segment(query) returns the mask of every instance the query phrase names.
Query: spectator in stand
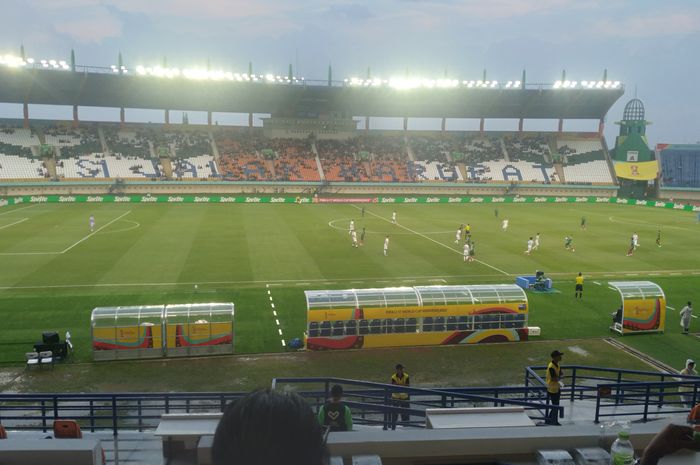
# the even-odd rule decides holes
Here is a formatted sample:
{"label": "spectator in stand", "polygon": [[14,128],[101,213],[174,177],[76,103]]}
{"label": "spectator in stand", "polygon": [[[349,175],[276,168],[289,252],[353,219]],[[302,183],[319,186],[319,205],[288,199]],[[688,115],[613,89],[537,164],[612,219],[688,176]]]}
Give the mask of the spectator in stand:
{"label": "spectator in stand", "polygon": [[328,463],[328,454],[321,427],[309,405],[298,395],[293,393],[283,394],[268,389],[255,391],[232,403],[227,407],[216,430],[212,447],[212,465],[324,465]]}
{"label": "spectator in stand", "polygon": [[343,387],[337,384],[332,386],[330,393],[332,397],[319,409],[318,416],[319,423],[323,426],[329,427],[331,432],[344,431],[351,431],[353,427],[351,410],[343,401]]}
{"label": "spectator in stand", "polygon": [[[551,360],[547,368],[546,376],[547,392],[547,397],[552,406],[560,406],[561,388],[564,386],[562,381],[563,375],[560,365],[562,359],[563,353],[557,350],[556,350],[551,353]],[[559,413],[557,409],[551,409],[548,417],[545,422],[546,424],[560,426],[558,419]]]}
{"label": "spectator in stand", "polygon": [[[395,367],[395,372],[391,377],[391,384],[399,386],[403,386],[407,387],[410,386],[410,381],[408,373],[405,372],[402,364],[397,364]],[[397,407],[406,408],[410,408],[410,398],[408,392],[394,392],[392,395],[392,404]],[[392,417],[391,426],[392,430],[396,429],[397,422],[399,414],[397,413],[392,413]],[[401,413],[401,420],[404,422],[408,422],[410,418],[409,413]]]}
{"label": "spectator in stand", "polygon": [[[679,386],[678,391],[680,395],[682,402],[688,407],[693,407],[693,397],[694,387],[691,383],[691,385],[683,385]],[[678,374],[689,376],[697,376],[698,374],[695,368],[695,362],[691,359],[687,359],[685,366]],[[679,381],[683,381],[683,379],[676,379]]]}

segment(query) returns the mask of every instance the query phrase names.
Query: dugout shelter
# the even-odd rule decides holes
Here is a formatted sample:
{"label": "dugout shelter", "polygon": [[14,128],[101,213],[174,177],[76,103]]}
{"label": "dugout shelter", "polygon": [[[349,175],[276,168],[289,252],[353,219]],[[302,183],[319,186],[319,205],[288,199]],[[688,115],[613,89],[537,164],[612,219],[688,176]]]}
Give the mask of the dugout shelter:
{"label": "dugout shelter", "polygon": [[622,335],[663,332],[665,328],[666,304],[665,295],[661,287],[651,281],[623,281],[608,283],[611,288],[619,292],[622,301],[621,303],[622,313],[620,321],[613,323],[612,330]]}

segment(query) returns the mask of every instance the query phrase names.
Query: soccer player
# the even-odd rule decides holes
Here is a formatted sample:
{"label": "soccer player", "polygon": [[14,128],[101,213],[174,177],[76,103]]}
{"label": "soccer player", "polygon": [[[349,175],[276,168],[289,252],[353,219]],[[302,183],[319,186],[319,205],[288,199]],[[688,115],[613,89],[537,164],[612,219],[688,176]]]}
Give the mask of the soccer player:
{"label": "soccer player", "polygon": [[349,227],[349,234],[351,235],[355,230],[355,225],[354,220],[351,220]]}
{"label": "soccer player", "polygon": [[456,238],[454,242],[456,244],[458,244],[459,243],[461,239],[461,235],[463,227],[461,224],[456,233]]}
{"label": "soccer player", "polygon": [[534,243],[533,250],[537,250],[539,248],[540,240],[540,233],[538,232],[535,237]]}
{"label": "soccer player", "polygon": [[360,238],[360,245],[364,245],[364,242],[366,233],[366,229],[367,228],[363,227]]}
{"label": "soccer player", "polygon": [[397,224],[397,216],[396,211],[393,211],[392,214],[392,224]]}
{"label": "soccer player", "polygon": [[509,225],[509,221],[508,219],[504,219],[502,222],[502,231],[505,232],[507,231]]}
{"label": "soccer player", "polygon": [[575,298],[577,298],[582,299],[583,287],[584,278],[583,277],[581,272],[580,271],[577,277],[576,275],[575,282]]}
{"label": "soccer player", "polygon": [[574,251],[573,250],[573,240],[571,236],[567,235],[564,239],[564,243],[565,249]]}
{"label": "soccer player", "polygon": [[389,241],[389,236],[387,235],[384,242],[383,248],[383,252],[384,256],[386,256],[388,255]]}
{"label": "soccer player", "polygon": [[356,231],[353,230],[351,233],[352,241],[352,246],[357,248],[358,246],[358,241]]}
{"label": "soccer player", "polygon": [[527,249],[524,253],[528,255],[530,255],[534,245],[533,236],[532,238],[531,236],[527,242]]}
{"label": "soccer player", "polygon": [[94,231],[95,223],[95,219],[93,215],[92,214],[89,218],[89,223],[90,231],[92,232]]}
{"label": "soccer player", "polygon": [[[499,211],[498,208],[495,208],[494,211],[495,216],[497,219],[499,215]],[[699,217],[700,219],[700,214]]]}
{"label": "soccer player", "polygon": [[586,221],[586,217],[582,215],[580,225],[580,229],[585,230],[587,229]]}
{"label": "soccer player", "polygon": [[657,230],[656,245],[659,247],[661,247],[661,231],[659,230]]}
{"label": "soccer player", "polygon": [[469,243],[468,242],[464,244],[463,253],[463,261],[465,262],[469,261],[470,247]]}
{"label": "soccer player", "polygon": [[365,208],[366,207],[362,206],[361,211],[361,216],[364,217],[365,215]]}
{"label": "soccer player", "polygon": [[470,246],[469,255],[469,262],[473,262],[475,260],[474,255],[475,257],[475,244],[472,240],[470,243],[469,241]]}
{"label": "soccer player", "polygon": [[633,242],[633,246],[635,250],[640,246],[639,243],[639,241],[638,234],[635,232],[632,237]]}
{"label": "soccer player", "polygon": [[627,253],[627,256],[632,256],[635,250],[635,242],[634,235],[633,235],[630,240],[630,246]]}

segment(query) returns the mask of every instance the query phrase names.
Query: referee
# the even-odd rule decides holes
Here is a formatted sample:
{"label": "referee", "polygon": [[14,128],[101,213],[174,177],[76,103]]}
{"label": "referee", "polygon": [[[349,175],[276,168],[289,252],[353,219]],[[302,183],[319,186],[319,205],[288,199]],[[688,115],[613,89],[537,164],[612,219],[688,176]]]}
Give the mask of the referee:
{"label": "referee", "polygon": [[576,275],[575,281],[576,285],[575,286],[575,298],[580,299],[582,299],[583,289],[584,277],[583,277],[581,272],[580,271],[577,277]]}

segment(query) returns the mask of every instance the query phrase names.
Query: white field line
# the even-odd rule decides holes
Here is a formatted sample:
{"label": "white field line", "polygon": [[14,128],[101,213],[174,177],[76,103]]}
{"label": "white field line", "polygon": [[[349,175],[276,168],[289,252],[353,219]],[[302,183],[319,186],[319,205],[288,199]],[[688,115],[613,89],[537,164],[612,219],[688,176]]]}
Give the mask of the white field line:
{"label": "white field line", "polygon": [[[456,250],[452,247],[438,241],[437,241],[426,235],[411,229],[398,223],[395,224],[395,225],[403,229],[426,239],[451,251],[461,256],[463,252]],[[476,262],[493,269],[507,276],[511,276],[511,274],[504,271],[498,268],[477,259],[475,259]],[[368,210],[364,210],[368,213],[386,222],[393,224],[390,220],[387,219]],[[355,209],[360,209],[358,206],[352,205]]]}
{"label": "white field line", "polygon": [[668,305],[665,307],[672,310],[677,310],[673,307]]}
{"label": "white field line", "polygon": [[283,333],[282,331],[280,322],[273,302],[273,298],[269,289],[271,285],[269,282],[266,286],[267,290],[267,293],[269,297],[272,313],[275,318],[275,323],[276,323],[279,335],[281,338],[281,345],[286,348],[286,343],[283,337]]}
{"label": "white field line", "polygon": [[36,204],[34,205],[23,207],[0,213],[0,216],[17,212],[18,211],[25,210],[31,208],[33,208],[41,204]]}
{"label": "white field line", "polygon": [[597,285],[602,286],[602,285],[601,283],[597,281],[593,281],[593,283]]}
{"label": "white field line", "polygon": [[76,246],[98,233],[103,229],[127,215],[131,213],[131,209],[125,213],[107,223],[93,232],[89,234],[60,252],[61,255],[69,251]]}
{"label": "white field line", "polygon": [[30,218],[24,218],[20,220],[13,223],[8,224],[0,227],[0,230],[3,229],[10,227],[14,225],[19,224],[23,222],[28,220]]}
{"label": "white field line", "polygon": [[[297,283],[297,279],[283,279],[281,280],[256,280],[222,281],[172,282],[149,282],[127,283],[102,283],[82,284],[44,285],[16,286],[0,285],[0,290],[33,290],[56,289],[125,287],[191,286],[195,284],[204,285],[244,285],[253,286],[267,283],[272,287],[279,287]],[[438,278],[442,280],[464,278],[490,278],[502,276],[498,274],[481,274],[475,275],[465,274],[463,275],[437,275],[393,277],[389,280],[382,280],[387,283],[398,282],[407,279],[434,281]],[[353,278],[337,278],[335,284],[350,283],[362,283],[365,281],[357,281]],[[35,253],[0,253],[0,255],[56,254],[59,252],[37,252]],[[573,276],[570,272],[555,272],[546,274],[552,276]],[[311,283],[327,283],[326,279],[307,279]],[[581,271],[585,275],[591,276],[597,274],[602,276],[601,272],[591,272]],[[649,271],[641,271],[637,274],[644,276],[649,275]],[[614,277],[625,274],[619,271],[618,275],[606,274],[607,277]],[[372,283],[383,282],[376,279],[367,280]],[[531,271],[516,274],[531,275]]]}

